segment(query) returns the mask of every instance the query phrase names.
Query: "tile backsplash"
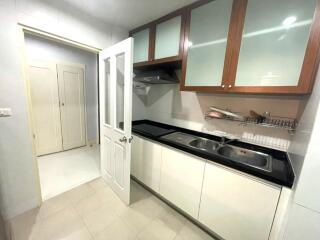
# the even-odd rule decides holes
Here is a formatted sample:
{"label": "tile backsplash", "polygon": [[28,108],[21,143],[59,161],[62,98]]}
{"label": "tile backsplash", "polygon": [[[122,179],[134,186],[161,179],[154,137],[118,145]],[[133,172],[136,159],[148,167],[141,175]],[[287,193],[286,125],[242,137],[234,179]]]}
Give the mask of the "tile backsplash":
{"label": "tile backsplash", "polygon": [[219,94],[207,94],[192,92],[181,92],[178,85],[166,85],[156,85],[152,86],[147,96],[140,97],[140,101],[145,105],[145,118],[156,121],[170,124],[198,131],[206,132],[215,135],[225,135],[228,137],[241,139],[245,141],[260,145],[283,150],[287,150],[292,136],[287,130],[276,128],[270,128],[253,125],[245,125],[226,120],[216,119],[205,119],[204,117],[210,106],[214,106],[247,116],[251,109],[261,114],[268,111],[274,117],[299,118],[300,111],[304,106],[306,99],[302,97],[245,95]]}

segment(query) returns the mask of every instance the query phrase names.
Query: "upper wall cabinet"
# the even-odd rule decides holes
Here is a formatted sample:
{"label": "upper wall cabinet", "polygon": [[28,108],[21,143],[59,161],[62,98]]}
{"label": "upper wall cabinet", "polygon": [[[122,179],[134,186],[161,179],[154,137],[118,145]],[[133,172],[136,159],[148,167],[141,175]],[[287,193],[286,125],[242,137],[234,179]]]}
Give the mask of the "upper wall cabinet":
{"label": "upper wall cabinet", "polygon": [[306,94],[311,92],[319,63],[320,29],[320,0],[270,0],[266,1],[256,0],[203,0],[191,5],[186,14],[186,26],[182,73],[181,90],[188,91],[267,94],[273,93],[280,94]]}
{"label": "upper wall cabinet", "polygon": [[134,39],[134,67],[145,67],[158,64],[164,65],[167,64],[172,64],[177,67],[181,67],[183,47],[184,37],[184,28],[185,18],[182,9],[172,13],[157,20],[140,27],[131,31],[130,34]]}
{"label": "upper wall cabinet", "polygon": [[130,35],[134,37],[134,67],[142,69],[151,66],[163,66],[169,64],[176,68],[182,68],[181,85],[181,91],[193,91],[219,93],[282,94],[309,94],[312,90],[320,59],[320,0],[214,0],[200,0],[152,22],[131,31]]}
{"label": "upper wall cabinet", "polygon": [[182,70],[185,77],[184,82],[183,90],[201,90],[207,87],[210,87],[218,91],[224,88],[222,81],[228,33],[233,0],[217,0],[197,7],[193,9],[189,12],[187,24],[189,28],[186,34],[188,51],[185,55],[184,65]]}
{"label": "upper wall cabinet", "polygon": [[[229,79],[231,86],[231,91],[238,92],[266,92],[271,93],[276,92],[283,93],[308,93],[312,87],[314,66],[315,62],[314,54],[317,52],[312,39],[316,31],[320,31],[319,26],[319,22],[312,28],[313,19],[317,0],[309,0],[305,1],[297,0],[270,0],[266,1],[254,0],[248,0],[247,3],[239,52],[235,49],[234,59],[238,55],[238,62],[237,71],[230,75]],[[245,0],[242,7],[245,8]],[[317,41],[320,42],[319,36]]]}
{"label": "upper wall cabinet", "polygon": [[155,59],[167,58],[168,57],[179,56],[180,48],[181,28],[182,16],[178,16],[163,22],[156,25],[155,42]]}
{"label": "upper wall cabinet", "polygon": [[133,34],[132,35],[133,39],[134,38],[133,62],[135,63],[139,62],[143,62],[148,61],[149,57],[149,38],[150,30],[151,29],[147,28]]}

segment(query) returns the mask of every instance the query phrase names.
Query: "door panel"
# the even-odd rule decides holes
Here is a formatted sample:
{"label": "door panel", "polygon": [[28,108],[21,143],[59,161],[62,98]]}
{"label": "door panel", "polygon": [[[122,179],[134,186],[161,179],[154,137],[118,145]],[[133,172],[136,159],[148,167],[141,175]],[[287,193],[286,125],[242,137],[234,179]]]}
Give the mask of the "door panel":
{"label": "door panel", "polygon": [[[132,79],[133,61],[132,57],[133,47],[133,39],[129,38],[104,50],[99,55],[99,62],[100,70],[99,74],[100,96],[100,102],[105,103],[100,105],[100,121],[101,125],[100,129],[101,135],[110,139],[110,146],[103,144],[101,151],[101,165],[110,167],[112,171],[102,171],[103,177],[108,183],[113,190],[125,204],[130,204],[130,175],[131,153],[131,134],[132,102]],[[108,154],[105,153],[110,151],[110,159]]]}
{"label": "door panel", "polygon": [[[105,97],[103,102],[105,107],[102,109],[100,110],[103,110],[104,118],[104,123],[107,125],[111,125],[111,118],[110,114],[111,108],[111,95],[110,90],[111,86],[110,79],[110,58],[106,58],[104,62],[105,68],[105,75],[104,94]],[[102,114],[102,112],[99,113]]]}
{"label": "door panel", "polygon": [[62,142],[60,118],[59,101],[56,68],[55,64],[47,63],[43,61],[32,61],[29,65],[30,88],[32,111],[32,119],[36,145],[36,156],[62,151]]}
{"label": "door panel", "polygon": [[86,143],[85,114],[84,99],[84,73],[82,68],[57,64],[58,74],[59,89],[60,101],[61,121],[63,140],[63,149],[65,150],[77,147],[84,146]]}
{"label": "door panel", "polygon": [[101,150],[101,153],[103,157],[105,160],[103,163],[104,163],[102,166],[102,170],[104,174],[109,174],[107,175],[112,176],[113,174],[113,168],[111,159],[112,149],[111,139],[106,136],[104,136],[103,139],[101,146],[103,146]]}
{"label": "door panel", "polygon": [[123,188],[124,186],[124,168],[125,162],[124,164],[125,158],[125,150],[124,146],[116,142],[114,146],[115,146],[115,180],[119,187]]}

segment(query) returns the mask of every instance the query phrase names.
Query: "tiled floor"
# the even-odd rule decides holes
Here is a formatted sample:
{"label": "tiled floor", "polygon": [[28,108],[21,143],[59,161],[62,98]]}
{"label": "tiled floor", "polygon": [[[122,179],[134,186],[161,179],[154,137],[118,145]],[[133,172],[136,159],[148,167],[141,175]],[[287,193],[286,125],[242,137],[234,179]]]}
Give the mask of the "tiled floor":
{"label": "tiled floor", "polygon": [[42,199],[46,200],[80,185],[90,181],[100,176],[99,166],[100,158],[100,150],[99,145],[95,145],[92,147],[87,146],[49,155],[38,157],[38,161]]}
{"label": "tiled floor", "polygon": [[132,181],[131,188],[131,193],[132,203],[129,207],[123,204],[101,178],[97,179],[51,199],[45,201],[39,209],[32,210],[17,217],[10,221],[13,235],[13,240],[100,240],[189,240],[212,240],[212,238],[170,207],[144,189],[136,183]]}

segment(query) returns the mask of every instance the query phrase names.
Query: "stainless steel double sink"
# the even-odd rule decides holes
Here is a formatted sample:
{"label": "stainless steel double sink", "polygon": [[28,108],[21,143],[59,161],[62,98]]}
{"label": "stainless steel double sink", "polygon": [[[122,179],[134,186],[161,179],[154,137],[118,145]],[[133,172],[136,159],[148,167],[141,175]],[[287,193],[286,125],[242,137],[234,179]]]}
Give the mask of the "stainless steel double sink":
{"label": "stainless steel double sink", "polygon": [[235,146],[230,145],[225,143],[221,143],[208,139],[184,133],[179,132],[176,132],[160,137],[165,140],[173,143],[208,153],[209,154],[222,156],[227,159],[236,163],[251,167],[265,171],[270,172],[272,171],[272,156],[267,154],[252,150]]}

